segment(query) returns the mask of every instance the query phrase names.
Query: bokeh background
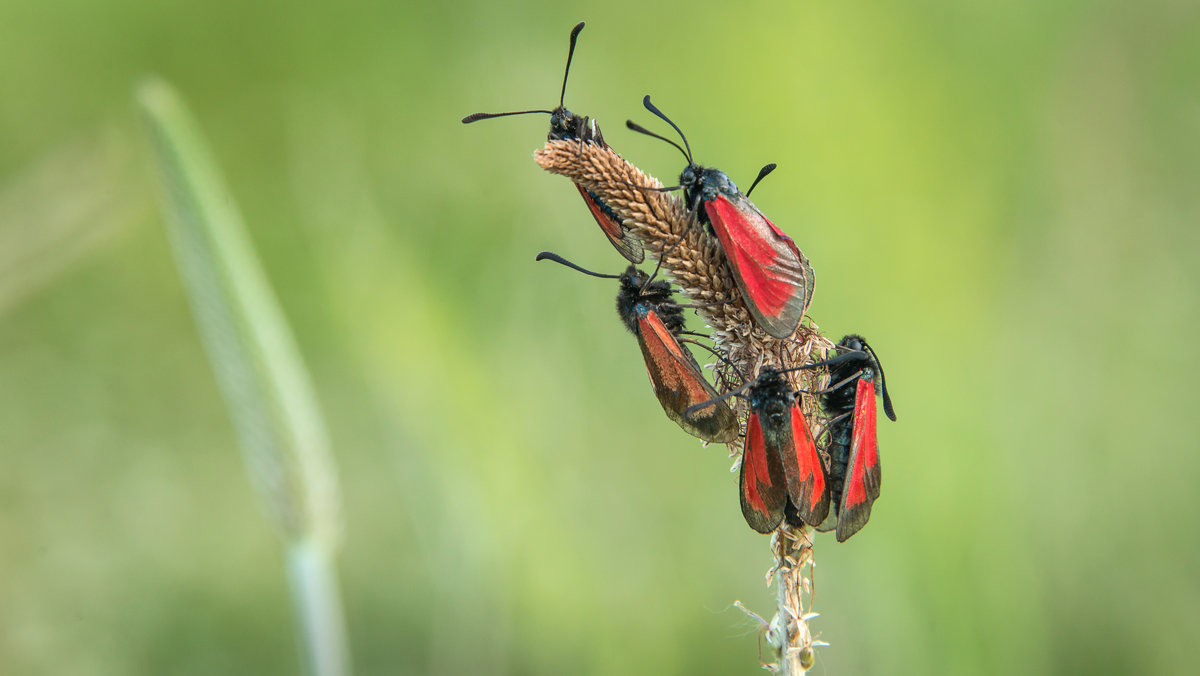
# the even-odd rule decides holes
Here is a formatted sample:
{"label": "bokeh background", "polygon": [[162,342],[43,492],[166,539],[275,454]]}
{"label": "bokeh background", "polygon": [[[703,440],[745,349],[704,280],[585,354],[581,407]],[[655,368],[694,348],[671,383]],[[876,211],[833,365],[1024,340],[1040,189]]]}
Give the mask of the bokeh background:
{"label": "bokeh background", "polygon": [[754,199],[808,254],[819,277],[810,315],[834,338],[851,331],[867,334],[885,363],[900,422],[880,424],[887,486],[867,528],[845,545],[819,538],[815,629],[825,642],[814,673],[1191,673],[1200,622],[1200,448],[1195,431],[1200,285],[1200,12],[1194,2],[691,3],[683,9],[620,1],[571,7],[568,3],[0,2],[0,673],[294,673],[299,667],[279,546],[245,477],[231,425],[194,327],[161,220],[149,151],[130,94],[141,76],[157,72],[188,98],[222,166],[314,378],[331,430],[347,508],[341,576],[355,670],[362,674],[756,673],[759,627],[731,604],[771,615],[768,541],[743,525],[724,447],[705,448],[662,417],[635,346],[613,313],[614,286],[532,260],[544,248],[612,272],[621,266],[565,179],[541,173],[530,158],[545,136],[544,115],[460,125],[464,113],[554,105],[571,25],[586,19],[566,104],[597,119],[623,156],[668,182],[683,166],[675,149],[622,128],[647,92],[686,129],[697,157],[745,183],[768,160],[781,164]]}

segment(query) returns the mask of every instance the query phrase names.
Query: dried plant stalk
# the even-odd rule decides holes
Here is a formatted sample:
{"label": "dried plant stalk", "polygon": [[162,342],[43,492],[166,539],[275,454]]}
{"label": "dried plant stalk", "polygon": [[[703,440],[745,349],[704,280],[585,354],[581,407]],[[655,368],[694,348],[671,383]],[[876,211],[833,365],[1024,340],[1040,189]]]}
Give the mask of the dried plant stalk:
{"label": "dried plant stalk", "polygon": [[814,647],[822,644],[815,641],[807,622],[817,614],[804,611],[804,598],[807,594],[811,609],[812,591],[812,568],[814,564],[812,550],[812,531],[808,528],[792,529],[785,526],[773,533],[771,545],[777,568],[772,568],[767,575],[768,586],[774,581],[777,586],[777,612],[768,629],[768,641],[779,650],[779,662],[775,671],[786,674],[803,674],[814,665],[815,658]]}
{"label": "dried plant stalk", "polygon": [[[677,195],[654,190],[664,186],[607,148],[597,144],[572,141],[550,141],[534,155],[543,170],[565,176],[598,196],[643,243],[648,253],[661,262],[662,268],[680,288],[683,294],[697,304],[721,303],[696,310],[713,330],[714,347],[737,369],[735,374],[727,364],[716,367],[726,391],[755,376],[764,365],[787,368],[825,359],[834,345],[820,333],[810,318],[786,339],[775,339],[755,324],[740,297],[720,243],[695,221]],[[803,598],[811,598],[812,541],[809,527],[792,528],[785,523],[773,534],[772,549],[775,561],[766,578],[777,586],[778,608],[767,635],[779,656],[779,662],[767,667],[786,674],[802,674],[812,665],[814,640],[806,621],[814,615],[804,613]],[[803,391],[817,391],[825,374],[820,368],[789,373],[792,386]],[[812,395],[804,394],[801,403],[807,419],[823,428],[829,423]],[[748,403],[741,399],[731,402],[743,422],[748,415]]]}

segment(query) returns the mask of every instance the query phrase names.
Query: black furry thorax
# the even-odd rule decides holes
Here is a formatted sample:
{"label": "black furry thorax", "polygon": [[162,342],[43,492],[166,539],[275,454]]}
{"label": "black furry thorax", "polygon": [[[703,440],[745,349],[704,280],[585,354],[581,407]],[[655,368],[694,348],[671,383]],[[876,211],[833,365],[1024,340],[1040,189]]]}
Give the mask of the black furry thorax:
{"label": "black furry thorax", "polygon": [[684,328],[683,309],[674,303],[670,283],[664,280],[658,280],[647,283],[647,276],[631,264],[619,279],[620,287],[616,301],[618,314],[628,330],[636,335],[638,331],[638,318],[647,312],[654,311],[669,331],[674,335]]}
{"label": "black furry thorax", "polygon": [[700,207],[701,203],[714,200],[722,194],[730,196],[741,194],[739,189],[725,173],[717,169],[703,167],[692,163],[682,171],[679,184],[683,186],[685,203],[696,212],[701,224],[708,224],[708,217],[706,211]]}
{"label": "black furry thorax", "polygon": [[562,140],[592,142],[606,146],[602,133],[598,124],[586,116],[579,116],[561,106],[552,111],[550,129],[547,139],[549,141],[558,141]]}
{"label": "black furry thorax", "polygon": [[789,384],[780,371],[770,367],[766,367],[761,370],[757,379],[750,389],[749,394],[750,405],[752,410],[767,418],[774,425],[781,426],[786,423],[786,417],[793,401],[794,393]]}

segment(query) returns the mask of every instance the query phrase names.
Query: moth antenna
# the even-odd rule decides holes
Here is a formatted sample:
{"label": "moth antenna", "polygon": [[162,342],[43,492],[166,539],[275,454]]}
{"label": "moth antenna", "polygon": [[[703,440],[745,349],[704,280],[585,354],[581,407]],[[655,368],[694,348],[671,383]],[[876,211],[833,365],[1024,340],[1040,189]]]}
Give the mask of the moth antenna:
{"label": "moth antenna", "polygon": [[560,96],[560,108],[564,106],[565,91],[571,63],[575,49],[577,40],[579,34],[585,26],[585,22],[579,22],[572,30],[570,36],[570,42],[569,49]]}
{"label": "moth antenna", "polygon": [[673,306],[686,309],[700,309],[725,305],[734,302],[731,298],[730,300],[718,301],[701,304],[682,304],[674,303]]}
{"label": "moth antenna", "polygon": [[750,194],[760,181],[777,168],[777,163],[769,163],[761,169],[757,177],[746,192],[748,198]]}
{"label": "moth antenna", "polygon": [[[693,344],[703,348],[732,369],[739,376],[743,376],[735,364],[715,349],[709,346],[694,340],[685,338],[679,338],[677,335],[677,340]],[[695,406],[698,410],[713,404],[720,400],[713,400]],[[690,417],[689,413],[685,410],[685,416]],[[692,333],[691,335],[701,335]]]}
{"label": "moth antenna", "polygon": [[687,150],[685,154],[690,164],[694,164],[691,151],[686,137],[678,126],[657,108],[652,103],[649,95],[644,95],[643,104],[645,108],[666,122],[677,131],[681,137]]}
{"label": "moth antenna", "polygon": [[521,111],[495,113],[486,113],[482,112],[469,115],[461,119],[463,124],[469,124],[480,120],[506,116],[518,115],[535,113],[554,114],[554,112],[549,110],[527,110]]}
{"label": "moth antenna", "polygon": [[866,341],[862,340],[863,347],[868,351],[880,375],[881,386],[885,413],[891,421],[896,421],[896,417],[890,396],[886,386],[886,380],[882,365],[874,351]]}
{"label": "moth antenna", "polygon": [[687,338],[681,338],[677,336],[677,340],[680,342],[686,342],[700,347],[709,352],[730,366],[734,365],[729,361],[715,349],[698,341]]}
{"label": "moth antenna", "polygon": [[[701,345],[710,351],[721,361],[732,369],[737,375],[743,379],[743,385],[714,399],[694,405],[684,410],[684,416],[690,419],[693,414],[698,411],[735,396],[739,396],[753,386],[757,381],[757,379],[748,379],[738,366],[727,358],[711,348],[707,346]],[[685,341],[694,343],[697,342],[689,340]]]}
{"label": "moth antenna", "polygon": [[612,179],[613,183],[635,189],[650,192],[669,192],[681,189],[685,186],[681,185],[662,187],[658,187],[658,188],[640,185],[627,181]]}
{"label": "moth antenna", "polygon": [[838,422],[848,417],[852,414],[852,410],[839,415],[831,419],[824,425],[819,433],[814,436],[814,440],[818,441],[827,434],[831,433],[833,426]]}
{"label": "moth antenna", "polygon": [[716,398],[688,407],[684,412],[684,417],[690,419],[697,412],[715,404],[720,403],[735,396],[739,396],[752,387],[756,381],[752,380],[739,387]]}
{"label": "moth antenna", "polygon": [[[569,71],[578,36],[586,23],[581,22],[572,29],[570,36],[570,45],[560,95],[560,102],[559,109],[562,108]],[[554,110],[531,110],[495,113],[476,113],[462,118],[462,124],[469,124],[480,120],[506,116],[536,113],[555,114]]]}
{"label": "moth antenna", "polygon": [[744,375],[735,363],[713,349],[702,345],[702,347],[706,347],[711,352],[723,363],[730,368],[740,377],[746,380]]}
{"label": "moth antenna", "polygon": [[823,394],[832,392],[861,377],[864,370],[860,369],[860,370],[842,380],[823,389],[810,394]]}
{"label": "moth antenna", "polygon": [[662,262],[666,255],[675,249],[683,240],[681,235],[668,249],[665,244],[662,250],[660,250],[655,267],[651,275],[648,277],[639,290],[639,296],[642,294],[659,272],[661,268]]}
{"label": "moth antenna", "polygon": [[666,142],[676,147],[685,157],[691,163],[689,152],[684,150],[684,148],[672,140],[651,131],[631,120],[627,120],[626,124],[627,128],[639,133],[653,137]]}
{"label": "moth antenna", "polygon": [[670,186],[655,188],[654,187],[640,186],[632,184],[627,184],[632,187],[651,192],[670,192],[684,188],[682,184],[674,186]]}
{"label": "moth antenna", "polygon": [[856,350],[841,354],[829,359],[786,369],[776,369],[781,373],[785,373],[816,368],[824,366],[830,366],[847,361],[858,360],[865,360],[869,358],[866,352]]}
{"label": "moth antenna", "polygon": [[619,279],[620,275],[603,274],[591,271],[584,268],[565,259],[558,255],[548,251],[543,251],[536,256],[535,261],[539,261],[547,259],[571,268],[588,275],[601,278],[614,279]]}

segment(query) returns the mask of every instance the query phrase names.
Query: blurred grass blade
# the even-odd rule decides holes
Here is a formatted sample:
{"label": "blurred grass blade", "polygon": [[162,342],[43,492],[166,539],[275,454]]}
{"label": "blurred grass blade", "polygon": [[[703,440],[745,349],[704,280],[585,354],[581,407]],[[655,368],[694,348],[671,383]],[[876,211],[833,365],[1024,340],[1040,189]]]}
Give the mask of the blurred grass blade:
{"label": "blurred grass blade", "polygon": [[137,98],[148,125],[164,190],[168,227],[179,267],[205,348],[231,415],[252,484],[263,499],[269,517],[287,542],[289,578],[305,657],[310,672],[321,676],[348,673],[344,629],[333,555],[339,541],[340,499],[323,420],[309,379],[288,326],[261,269],[230,194],[185,105],[166,83],[152,79],[138,89]]}

